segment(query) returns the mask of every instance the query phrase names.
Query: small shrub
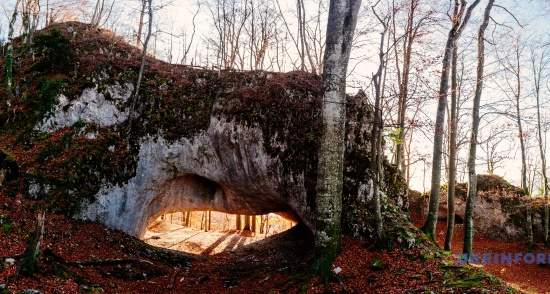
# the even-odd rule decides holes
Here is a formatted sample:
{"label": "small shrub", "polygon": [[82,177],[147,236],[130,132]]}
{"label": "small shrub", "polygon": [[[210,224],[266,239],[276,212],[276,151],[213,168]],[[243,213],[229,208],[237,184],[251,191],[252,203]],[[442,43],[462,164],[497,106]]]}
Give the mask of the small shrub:
{"label": "small shrub", "polygon": [[380,258],[376,257],[375,257],[371,263],[371,268],[374,270],[383,270],[386,266],[386,265]]}
{"label": "small shrub", "polygon": [[12,222],[10,217],[5,215],[0,215],[0,224],[2,227],[3,232],[7,234],[11,232],[12,230]]}
{"label": "small shrub", "polygon": [[57,80],[43,80],[39,86],[38,99],[35,111],[40,119],[42,119],[51,113],[56,103],[57,105],[57,98],[61,91],[64,85],[64,80]]}

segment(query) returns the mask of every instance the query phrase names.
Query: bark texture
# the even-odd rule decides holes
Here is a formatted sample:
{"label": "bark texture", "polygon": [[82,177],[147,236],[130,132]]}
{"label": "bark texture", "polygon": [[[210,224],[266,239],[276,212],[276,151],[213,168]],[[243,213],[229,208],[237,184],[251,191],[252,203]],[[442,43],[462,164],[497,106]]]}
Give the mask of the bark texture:
{"label": "bark texture", "polygon": [[[136,82],[135,91],[132,97],[132,110],[136,111],[136,108],[139,104],[139,97],[141,84],[143,77],[146,63],[146,59],[148,47],[152,33],[153,25],[153,13],[152,0],[147,0],[147,3],[143,0],[143,5],[148,4],[148,29],[145,41],[143,45],[140,68],[138,73],[138,77]],[[142,8],[144,11],[145,7],[143,6]]]}
{"label": "bark texture", "polygon": [[330,1],[323,75],[324,89],[322,104],[322,134],[319,152],[317,190],[315,204],[315,252],[316,258],[314,268],[323,277],[328,277],[331,269],[331,265],[340,248],[343,178],[344,148],[346,108],[346,96],[345,92],[347,68],[351,49],[353,36],[357,21],[357,16],[362,0],[332,0]]}
{"label": "bark texture", "polygon": [[[17,0],[15,5],[14,10],[9,23],[8,34],[8,46],[6,56],[5,67],[6,65],[5,71],[6,85],[9,96],[13,95],[13,63],[14,57],[13,42],[14,26],[16,22],[18,13],[18,9],[20,1],[21,0]],[[9,99],[8,101],[8,108],[9,106]]]}
{"label": "bark texture", "polygon": [[[525,137],[523,129],[523,124],[521,116],[521,110],[520,103],[522,90],[521,75],[521,50],[519,40],[516,40],[515,49],[515,62],[516,60],[514,75],[516,79],[516,90],[514,94],[516,112],[515,117],[518,130],[518,137],[520,142],[521,160],[521,188],[525,194],[531,196],[529,189],[527,173],[527,158],[525,142]],[[534,238],[533,233],[533,220],[531,208],[528,205],[526,210],[527,226],[527,240],[530,247],[533,243]]]}
{"label": "bark texture", "polygon": [[543,67],[544,57],[544,52],[540,58],[539,64],[537,66],[536,61],[534,55],[532,58],[532,66],[534,82],[535,92],[537,111],[537,128],[538,142],[541,161],[541,171],[543,183],[543,194],[545,201],[544,210],[543,225],[544,243],[548,245],[549,214],[550,216],[548,205],[548,182],[546,158],[545,145],[545,141],[543,141],[542,128],[540,95],[540,90]]}
{"label": "bark texture", "polygon": [[453,50],[452,61],[452,68],[451,77],[452,81],[451,86],[451,102],[450,125],[449,152],[449,171],[448,188],[447,211],[447,229],[445,239],[444,249],[449,251],[451,250],[455,221],[455,202],[456,180],[457,141],[457,127],[458,119],[457,115],[458,97],[457,67],[458,53],[456,45]]}
{"label": "bark texture", "polygon": [[480,102],[483,89],[485,57],[485,41],[484,37],[490,18],[490,14],[495,0],[489,0],[484,13],[483,21],[478,32],[478,59],[476,79],[476,87],[472,112],[472,127],[470,141],[470,146],[468,160],[468,193],[466,202],[464,236],[464,247],[463,252],[466,254],[472,254],[472,247],[474,230],[473,217],[473,213],[477,192],[476,158],[478,141],[477,142],[480,119]]}
{"label": "bark texture", "polygon": [[466,10],[466,1],[462,0],[461,2],[455,1],[455,5],[452,22],[452,27],[449,32],[445,48],[442,66],[442,71],[440,83],[438,105],[437,109],[434,136],[434,143],[432,165],[432,169],[431,190],[428,215],[423,230],[429,237],[433,239],[435,235],[438,216],[439,197],[441,185],[441,171],[443,147],[444,128],[445,120],[445,113],[447,106],[448,87],[450,66],[453,48],[457,43],[462,32],[470,19],[473,10],[480,2],[480,0],[475,0]]}

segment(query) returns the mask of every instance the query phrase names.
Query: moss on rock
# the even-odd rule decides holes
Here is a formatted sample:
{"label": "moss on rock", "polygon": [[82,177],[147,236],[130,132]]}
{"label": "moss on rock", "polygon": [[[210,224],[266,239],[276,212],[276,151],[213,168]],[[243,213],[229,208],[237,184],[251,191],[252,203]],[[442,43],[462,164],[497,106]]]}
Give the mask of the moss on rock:
{"label": "moss on rock", "polygon": [[[272,171],[273,174],[282,173],[279,193],[289,200],[295,192],[290,188],[298,178],[303,176],[307,207],[314,209],[317,172],[317,152],[319,147],[322,84],[319,76],[301,72],[286,73],[219,71],[172,65],[148,57],[146,70],[140,92],[139,115],[132,130],[128,132],[128,122],[106,127],[99,127],[82,121],[49,134],[36,131],[36,125],[49,115],[61,93],[70,102],[78,99],[85,89],[92,89],[112,101],[109,86],[133,84],[140,64],[140,52],[109,32],[78,23],[55,24],[38,33],[34,49],[37,53],[37,61],[21,53],[17,58],[22,66],[16,70],[14,77],[20,91],[15,103],[8,108],[4,100],[0,102],[0,135],[19,138],[6,147],[26,154],[20,158],[25,186],[32,196],[47,200],[53,208],[74,215],[83,203],[91,202],[103,185],[123,185],[136,174],[138,152],[143,138],[159,136],[169,142],[192,138],[208,129],[213,118],[230,122],[238,126],[260,129],[263,137],[263,147],[270,157],[281,161],[282,171]],[[369,232],[372,223],[369,218],[370,202],[359,198],[370,178],[369,161],[372,111],[364,94],[347,97],[346,149],[344,179],[344,233]],[[396,176],[395,168],[385,162],[385,182],[380,184],[387,197],[388,220],[403,207],[404,181]],[[128,101],[117,106],[120,111],[128,111]],[[15,46],[22,46],[21,40],[15,40]],[[0,87],[0,94],[6,90]]]}

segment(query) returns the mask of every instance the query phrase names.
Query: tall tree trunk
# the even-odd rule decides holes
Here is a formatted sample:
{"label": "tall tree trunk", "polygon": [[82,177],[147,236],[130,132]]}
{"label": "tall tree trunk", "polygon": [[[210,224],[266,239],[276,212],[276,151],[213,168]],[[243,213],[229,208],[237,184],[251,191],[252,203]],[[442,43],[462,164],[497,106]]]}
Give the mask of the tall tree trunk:
{"label": "tall tree trunk", "polygon": [[474,97],[472,113],[472,127],[470,141],[470,147],[468,161],[468,174],[469,178],[468,183],[468,193],[466,202],[464,234],[464,248],[463,252],[468,256],[473,253],[472,248],[474,230],[473,217],[473,210],[475,206],[475,202],[477,193],[477,185],[476,162],[477,142],[480,119],[480,102],[483,89],[484,75],[485,51],[485,42],[484,35],[489,22],[491,10],[494,4],[495,0],[489,0],[485,10],[482,24],[480,26],[478,33],[478,58],[476,84],[475,96]]}
{"label": "tall tree trunk", "polygon": [[[14,57],[13,42],[14,26],[16,22],[19,8],[20,0],[17,0],[9,23],[8,34],[8,45],[6,57],[6,67],[5,71],[6,77],[6,85],[8,94],[10,97],[13,96],[13,65]],[[10,100],[8,100],[8,107],[10,107]]]}
{"label": "tall tree trunk", "polygon": [[375,211],[375,229],[378,245],[382,245],[383,239],[383,220],[381,210],[381,200],[379,190],[381,183],[381,167],[382,147],[382,135],[383,125],[381,105],[383,86],[383,75],[385,68],[385,63],[384,59],[385,53],[385,38],[388,27],[384,20],[378,18],[382,25],[383,29],[380,38],[378,57],[379,59],[379,65],[377,71],[373,76],[373,80],[375,92],[374,119],[372,126],[372,131],[371,135],[372,139],[371,146],[371,165],[370,167],[373,172],[373,188],[372,186]]}
{"label": "tall tree trunk", "polygon": [[541,160],[541,169],[543,184],[543,193],[545,201],[544,207],[543,230],[543,239],[545,244],[548,245],[549,214],[548,199],[548,183],[547,170],[545,151],[543,138],[542,133],[541,108],[540,97],[540,89],[541,75],[543,70],[544,54],[542,54],[541,57],[538,70],[536,64],[534,55],[532,58],[532,66],[535,88],[535,92],[537,107],[537,128],[539,148]]}
{"label": "tall tree trunk", "polygon": [[250,230],[250,216],[248,215],[244,215],[244,226],[243,230],[251,231]]}
{"label": "tall tree trunk", "polygon": [[262,234],[264,233],[265,222],[266,222],[265,216],[261,215],[263,216],[260,216],[260,226],[259,233]]}
{"label": "tall tree trunk", "polygon": [[428,215],[425,223],[422,229],[429,237],[433,239],[436,233],[436,228],[438,217],[439,202],[441,179],[441,171],[443,148],[444,129],[445,119],[445,113],[447,106],[447,102],[449,74],[449,70],[453,48],[458,42],[460,36],[464,28],[467,24],[474,8],[479,4],[480,0],[475,1],[468,7],[463,21],[462,19],[467,1],[463,0],[461,2],[455,1],[455,6],[453,16],[453,24],[447,39],[442,65],[442,71],[440,83],[438,104],[436,117],[436,121],[434,135],[434,142],[432,166],[432,175],[430,197]]}
{"label": "tall tree trunk", "polygon": [[405,127],[405,122],[407,107],[408,92],[412,50],[415,37],[413,31],[414,20],[416,7],[416,0],[411,0],[410,5],[408,19],[407,18],[406,37],[404,42],[403,61],[403,69],[402,76],[400,79],[399,90],[398,113],[398,123],[399,127],[398,140],[396,147],[396,163],[402,177],[405,178],[406,174],[405,172],[406,166],[404,157]]}
{"label": "tall tree trunk", "polygon": [[46,0],[46,4],[45,19],[45,27],[48,27],[50,23],[49,14],[49,0]]}
{"label": "tall tree trunk", "polygon": [[314,271],[320,274],[323,279],[328,279],[332,263],[340,249],[341,227],[342,193],[345,125],[346,79],[347,69],[358,12],[361,5],[361,0],[331,0],[330,3],[326,37],[326,45],[323,74],[324,90],[322,105],[322,136],[318,156],[318,168],[316,204],[315,211],[315,254]]}
{"label": "tall tree trunk", "polygon": [[191,227],[189,226],[191,226],[191,223],[192,211],[187,211],[185,222],[185,226]]}
{"label": "tall tree trunk", "polygon": [[451,102],[450,125],[449,154],[449,169],[448,188],[447,211],[447,227],[445,239],[444,249],[450,251],[452,248],[452,243],[455,221],[455,201],[456,179],[457,144],[457,128],[458,120],[457,116],[458,96],[457,70],[458,50],[456,44],[453,49],[452,58],[451,87]]}
{"label": "tall tree trunk", "polygon": [[241,222],[241,216],[242,215],[238,214],[236,216],[236,229],[237,231],[241,230],[242,225]]}
{"label": "tall tree trunk", "polygon": [[[518,135],[520,143],[521,159],[521,187],[525,194],[531,198],[527,174],[527,161],[526,150],[521,114],[520,102],[521,94],[521,55],[519,46],[521,41],[517,40],[515,51],[516,64],[517,70],[515,74],[516,80],[516,87],[515,98],[516,106],[516,121],[518,129]],[[533,221],[531,209],[531,205],[527,205],[526,209],[527,227],[527,238],[528,246],[531,247],[534,241],[533,234]]]}
{"label": "tall tree trunk", "polygon": [[[146,59],[148,47],[152,32],[153,28],[153,13],[152,0],[148,0],[148,13],[149,17],[148,22],[148,28],[147,35],[145,41],[143,45],[143,50],[141,58],[141,62],[137,80],[134,92],[132,96],[132,106],[131,110],[136,112],[136,108],[139,103],[139,92],[143,76],[146,63]],[[131,118],[136,114],[130,114],[130,118]],[[131,126],[132,119],[130,119],[130,124]]]}
{"label": "tall tree trunk", "polygon": [[32,276],[36,273],[38,264],[38,260],[40,256],[40,247],[43,239],[45,222],[45,212],[37,214],[37,223],[34,231],[28,238],[27,242],[27,246],[20,261],[17,271],[23,275]]}
{"label": "tall tree trunk", "polygon": [[206,218],[206,222],[205,231],[207,231],[207,232],[211,230],[211,217],[212,215],[210,210],[208,210],[207,213]]}
{"label": "tall tree trunk", "polygon": [[142,4],[141,8],[139,21],[138,26],[138,30],[136,38],[136,47],[139,47],[141,44],[141,39],[143,32],[144,19],[146,6],[147,4],[147,0],[141,0]]}

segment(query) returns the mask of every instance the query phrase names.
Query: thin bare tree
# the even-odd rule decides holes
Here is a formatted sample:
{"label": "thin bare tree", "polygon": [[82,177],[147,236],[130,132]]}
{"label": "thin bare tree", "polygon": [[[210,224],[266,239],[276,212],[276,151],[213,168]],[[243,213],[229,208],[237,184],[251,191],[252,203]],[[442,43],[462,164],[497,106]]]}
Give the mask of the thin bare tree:
{"label": "thin bare tree", "polygon": [[438,215],[441,180],[441,171],[443,148],[444,127],[445,115],[447,104],[449,73],[450,66],[453,49],[456,45],[471,16],[472,12],[481,0],[476,0],[466,8],[467,4],[465,0],[455,0],[452,21],[452,26],[449,32],[444,52],[441,75],[438,99],[438,103],[435,126],[433,151],[431,187],[428,214],[426,221],[422,229],[432,240],[435,237]]}
{"label": "thin bare tree", "polygon": [[[146,4],[148,11],[148,28],[146,38],[142,48],[141,62],[135,87],[132,97],[132,104],[131,106],[132,112],[135,112],[140,102],[140,95],[139,97],[141,84],[143,77],[145,68],[147,56],[147,52],[152,33],[153,29],[153,0],[147,0]],[[132,123],[133,119],[132,119],[136,114],[134,113],[130,115],[130,125],[129,129],[131,130]]]}
{"label": "thin bare tree", "polygon": [[547,169],[545,145],[545,141],[542,134],[543,130],[543,125],[541,117],[541,94],[542,80],[547,68],[549,61],[547,57],[545,48],[543,47],[537,57],[537,50],[531,49],[531,63],[533,79],[534,94],[536,99],[537,121],[537,127],[538,143],[541,162],[542,190],[545,201],[543,223],[543,237],[544,243],[548,245],[549,214],[548,199],[548,182]]}
{"label": "thin bare tree", "polygon": [[480,107],[484,81],[485,51],[485,32],[489,24],[490,16],[495,0],[489,0],[485,9],[482,23],[479,28],[477,43],[478,47],[476,87],[472,111],[472,124],[470,142],[470,146],[468,158],[468,192],[466,202],[464,226],[464,247],[463,252],[468,256],[474,252],[472,250],[474,230],[473,215],[477,193],[477,179],[476,166],[479,124],[480,124]]}

